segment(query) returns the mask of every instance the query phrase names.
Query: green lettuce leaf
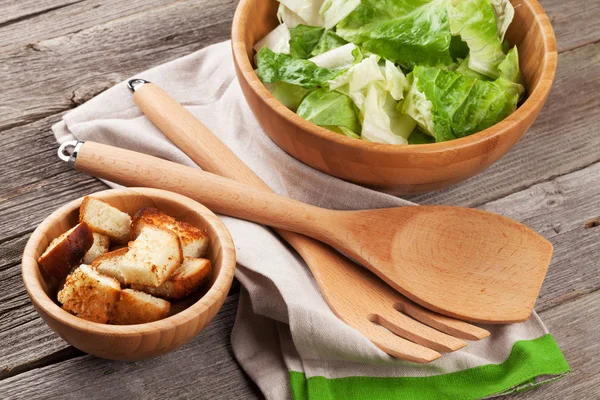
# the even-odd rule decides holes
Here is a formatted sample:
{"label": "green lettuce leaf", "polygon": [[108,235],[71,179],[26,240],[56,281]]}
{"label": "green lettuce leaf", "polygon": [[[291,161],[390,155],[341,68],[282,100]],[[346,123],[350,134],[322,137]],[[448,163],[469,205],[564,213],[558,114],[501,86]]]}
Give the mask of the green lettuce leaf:
{"label": "green lettuce leaf", "polygon": [[467,57],[461,62],[456,70],[458,73],[475,78],[487,81],[493,80],[487,76],[480,73],[471,69],[470,69],[469,65],[470,57],[468,54]]}
{"label": "green lettuce leaf", "polygon": [[403,98],[410,85],[401,70],[392,63],[386,60],[384,65],[379,65],[379,56],[371,55],[363,60],[335,79],[329,82],[329,88],[345,94],[350,97],[360,111],[362,123],[361,137],[365,140],[382,143],[407,144],[406,138],[410,135],[416,124],[408,115],[403,115],[398,106],[398,100]]}
{"label": "green lettuce leaf", "polygon": [[450,51],[451,36],[447,10],[448,0],[361,0],[361,4],[347,17],[336,26],[336,33],[341,37],[360,46],[365,50],[379,55],[408,69],[412,69],[416,64],[434,66],[448,65],[453,62]]}
{"label": "green lettuce leaf", "polygon": [[520,95],[521,86],[501,77],[494,81],[484,81],[452,71],[435,68],[417,66],[413,71],[412,75],[413,83],[403,107],[403,111],[415,119],[423,132],[435,137],[437,143],[470,135],[485,129],[500,121],[515,111]]}
{"label": "green lettuce leaf", "polygon": [[411,133],[411,134],[408,139],[408,144],[424,144],[435,143],[435,139],[431,136],[422,132],[418,127]]}
{"label": "green lettuce leaf", "polygon": [[452,35],[460,36],[463,41],[466,42],[470,50],[469,67],[472,70],[493,78],[499,77],[498,66],[503,60],[505,56],[502,46],[502,41],[499,39],[494,9],[489,0],[452,0],[448,8],[450,27]]}
{"label": "green lettuce leaf", "polygon": [[314,56],[321,54],[334,49],[342,46],[348,43],[347,41],[341,38],[332,31],[330,30],[326,30],[321,37],[317,45],[312,51],[311,55]]}
{"label": "green lettuce leaf", "polygon": [[406,77],[403,72],[390,61],[386,60],[384,68],[382,67],[385,77],[386,81],[385,88],[391,95],[395,100],[402,100],[410,88],[411,85]]}
{"label": "green lettuce leaf", "polygon": [[347,128],[343,126],[324,126],[324,127],[337,133],[343,134],[349,137],[356,139],[361,139],[360,135]]}
{"label": "green lettuce leaf", "polygon": [[[317,89],[308,94],[304,99],[298,108],[297,113],[301,117],[318,125],[332,129],[332,127],[342,127],[354,133],[359,132],[361,129],[359,120],[352,100],[348,97],[341,93],[333,91],[327,91],[323,89]],[[349,134],[342,129],[337,130],[342,133]]]}
{"label": "green lettuce leaf", "polygon": [[384,74],[378,64],[379,57],[375,55],[371,55],[352,67],[347,71],[334,79],[328,82],[329,89],[338,91],[345,94],[351,98],[359,109],[362,109],[364,101],[369,84],[378,81],[382,82],[386,79]]}
{"label": "green lettuce leaf", "polygon": [[357,50],[356,45],[349,43],[345,45],[320,54],[309,59],[311,61],[320,67],[327,68],[333,70],[345,70],[349,68],[354,64],[355,64],[356,56],[355,50]]}
{"label": "green lettuce leaf", "polygon": [[299,25],[308,25],[308,23],[284,5],[280,3],[278,8],[277,17],[280,23],[285,23],[290,29],[298,26]]}
{"label": "green lettuce leaf", "polygon": [[308,59],[319,42],[325,30],[324,28],[303,25],[299,25],[294,28],[289,29],[290,36],[289,43],[290,50],[289,53],[292,57],[300,59]]}
{"label": "green lettuce leaf", "polygon": [[322,5],[320,9],[320,13],[323,18],[325,28],[330,29],[337,25],[340,21],[348,16],[361,2],[361,0],[325,0]]}
{"label": "green lettuce leaf", "polygon": [[362,140],[367,140],[378,143],[397,144],[408,144],[407,139],[416,126],[416,122],[409,116],[403,113],[399,110],[398,103],[379,82],[369,85],[361,113],[363,116],[361,136]]}
{"label": "green lettuce leaf", "polygon": [[273,52],[264,46],[258,53],[256,57],[258,75],[262,82],[269,83],[273,83],[284,82],[306,88],[314,88],[334,78],[342,72],[340,71],[335,71],[325,68],[319,67],[314,63],[308,60],[295,59],[290,55]]}
{"label": "green lettuce leaf", "polygon": [[306,22],[305,25],[316,26],[324,26],[324,21],[319,11],[323,3],[323,0],[279,0],[279,2],[301,19]]}
{"label": "green lettuce leaf", "polygon": [[265,83],[265,87],[272,93],[274,97],[278,99],[280,102],[293,111],[296,111],[302,101],[307,94],[310,90],[297,85],[295,85],[283,82],[279,82],[277,83]]}
{"label": "green lettuce leaf", "polygon": [[290,32],[286,24],[282,23],[260,40],[254,45],[254,50],[258,52],[264,47],[269,49],[276,53],[290,54],[290,38],[291,40]]}
{"label": "green lettuce leaf", "polygon": [[500,41],[504,41],[505,34],[514,17],[514,8],[509,0],[491,0],[492,5],[495,13],[498,33]]}
{"label": "green lettuce leaf", "polygon": [[523,83],[522,77],[519,66],[519,59],[517,47],[516,46],[509,50],[504,60],[499,64],[498,68],[500,76],[508,80],[517,84],[522,85]]}
{"label": "green lettuce leaf", "polygon": [[453,60],[461,59],[465,59],[468,55],[469,49],[468,45],[458,36],[452,36],[451,39],[450,46],[449,50]]}

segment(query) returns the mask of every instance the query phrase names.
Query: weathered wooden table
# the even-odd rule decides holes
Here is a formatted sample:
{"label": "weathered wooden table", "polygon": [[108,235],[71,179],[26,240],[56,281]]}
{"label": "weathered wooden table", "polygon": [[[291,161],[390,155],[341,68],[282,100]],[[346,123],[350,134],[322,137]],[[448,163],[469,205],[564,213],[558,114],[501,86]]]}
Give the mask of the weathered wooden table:
{"label": "weathered wooden table", "polygon": [[[238,300],[235,288],[213,324],[192,342],[169,355],[142,362],[111,362],[86,355],[71,347],[52,332],[38,316],[28,298],[20,277],[20,255],[31,232],[43,218],[66,201],[106,188],[101,182],[73,171],[56,158],[56,144],[49,129],[62,115],[105,89],[142,70],[228,38],[236,0],[0,0],[0,398],[126,398],[258,398],[260,394],[235,361],[228,341]],[[600,241],[600,17],[600,3],[586,0],[542,0],[556,32],[560,54],[555,84],[547,104],[534,126],[506,157],[479,176],[446,191],[415,197],[414,201],[486,208],[519,220],[546,236],[554,244],[555,255],[536,307],[575,371],[562,381],[515,397],[523,399],[600,399]]]}

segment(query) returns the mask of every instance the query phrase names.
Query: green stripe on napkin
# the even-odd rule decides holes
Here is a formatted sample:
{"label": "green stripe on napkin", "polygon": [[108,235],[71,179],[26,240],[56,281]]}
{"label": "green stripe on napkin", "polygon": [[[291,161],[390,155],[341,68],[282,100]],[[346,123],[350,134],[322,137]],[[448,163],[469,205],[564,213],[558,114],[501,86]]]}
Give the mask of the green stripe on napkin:
{"label": "green stripe on napkin", "polygon": [[381,400],[401,399],[406,400],[441,399],[463,400],[484,398],[493,395],[527,390],[561,378],[570,372],[570,367],[551,335],[547,334],[537,339],[520,341],[515,343],[507,360],[500,364],[491,364],[451,373],[426,377],[364,377],[360,376],[330,379],[318,375],[307,379],[304,373],[291,371],[290,378],[293,400]]}

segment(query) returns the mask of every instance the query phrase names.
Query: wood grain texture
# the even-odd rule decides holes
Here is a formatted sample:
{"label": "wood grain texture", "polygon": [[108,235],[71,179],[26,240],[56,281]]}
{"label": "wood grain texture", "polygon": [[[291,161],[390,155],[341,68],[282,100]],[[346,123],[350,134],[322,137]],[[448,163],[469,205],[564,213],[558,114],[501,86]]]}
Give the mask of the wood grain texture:
{"label": "wood grain texture", "polygon": [[50,125],[58,121],[60,115],[40,120],[27,126],[1,131],[0,138],[2,145],[0,149],[0,208],[2,227],[0,234],[0,242],[32,231],[43,219],[59,206],[86,194],[99,190],[106,189],[106,185],[97,180],[75,172],[57,158],[57,144],[50,131]]}
{"label": "wood grain texture", "polygon": [[49,11],[63,8],[71,4],[81,2],[81,0],[22,0],[17,2],[4,2],[0,3],[0,27],[9,26],[14,23],[26,20],[29,20]]}
{"label": "wood grain texture", "polygon": [[[531,313],[552,254],[552,247],[548,241],[527,227],[502,216],[467,208],[436,206],[408,207],[353,211],[336,211],[313,206],[196,169],[135,152],[92,142],[85,142],[79,151],[74,167],[81,172],[127,186],[144,186],[173,191],[197,200],[219,213],[302,234],[323,242],[354,259],[408,298],[433,311],[466,321],[488,323],[506,323],[526,320]],[[431,355],[423,359],[430,361]]]}
{"label": "wood grain texture", "polygon": [[600,160],[600,136],[596,127],[600,125],[600,98],[597,94],[600,90],[600,43],[595,43],[559,55],[557,75],[547,104],[531,129],[507,155],[484,172],[463,183],[441,191],[409,198],[415,202],[429,204],[451,204],[465,206],[478,205],[526,188],[536,183],[586,167]]}
{"label": "wood grain texture", "polygon": [[600,393],[600,366],[596,356],[600,350],[600,335],[597,330],[600,325],[600,313],[597,311],[600,305],[600,291],[596,291],[586,296],[577,300],[564,303],[541,314],[541,316],[566,357],[572,369],[572,373],[561,381],[544,386],[527,393],[509,396],[505,399],[516,400],[597,400]]}
{"label": "wood grain texture", "polygon": [[[228,37],[231,20],[232,0],[224,3],[220,1],[201,2],[190,0],[175,3],[96,26],[71,34],[41,41],[31,48],[10,48],[3,56],[3,71],[8,71],[0,76],[0,85],[4,86],[0,99],[0,130],[19,125],[72,108],[137,72],[189,53]],[[173,31],[180,34],[173,37]],[[39,83],[43,75],[43,84]]]}
{"label": "wood grain texture", "polygon": [[[21,278],[20,263],[16,263],[0,270],[0,287],[2,287],[2,294],[0,294],[0,340],[2,347],[0,354],[0,379],[22,366],[38,361],[68,347],[68,344],[58,337],[46,324],[35,310],[27,294]],[[24,242],[19,247],[21,254]]]}
{"label": "wood grain texture", "polygon": [[600,289],[600,267],[598,249],[600,242],[600,227],[586,228],[586,222],[600,216],[600,162],[587,168],[534,186],[528,189],[487,204],[480,208],[503,214],[526,224],[547,238],[554,246],[555,252],[536,307],[538,311],[554,306],[570,299],[580,297]]}
{"label": "wood grain texture", "polygon": [[63,338],[76,348],[99,357],[120,360],[136,360],[164,354],[186,343],[205,328],[212,320],[224,302],[232,283],[235,266],[235,250],[231,236],[219,218],[204,206],[188,198],[160,190],[142,188],[105,190],[93,196],[131,215],[145,207],[155,207],[179,220],[186,222],[206,232],[210,240],[207,256],[212,266],[209,290],[191,305],[173,303],[173,307],[182,310],[158,321],[136,325],[108,325],[91,322],[75,316],[61,309],[54,301],[59,282],[45,274],[36,261],[50,242],[77,223],[82,198],[73,201],[56,210],[37,227],[28,241],[23,254],[22,271],[24,284],[33,304],[47,324]]}
{"label": "wood grain texture", "polygon": [[[31,0],[31,8],[34,9],[33,3],[39,4],[48,3],[57,5],[50,7],[36,7],[44,10],[27,14],[25,18],[13,18],[11,24],[3,26],[0,23],[0,51],[7,51],[12,47],[18,47],[23,51],[30,49],[37,49],[37,42],[74,33],[98,25],[105,24],[116,19],[121,19],[136,14],[144,13],[153,8],[162,7],[173,3],[178,0],[136,0],[130,1],[108,0],[53,0],[42,2]],[[15,7],[16,2],[9,2],[9,6]]]}
{"label": "wood grain texture", "polygon": [[[6,399],[38,398],[43,395],[47,398],[81,399],[99,395],[109,398],[119,397],[153,399],[170,395],[176,398],[186,398],[213,399],[217,393],[224,398],[261,398],[251,383],[234,361],[229,342],[229,336],[233,323],[237,301],[237,295],[228,298],[221,311],[210,326],[190,343],[167,355],[152,360],[124,363],[97,359],[91,356],[85,356],[28,372],[0,381],[0,392],[5,393]],[[592,400],[596,398],[596,389],[600,383],[600,369],[593,355],[600,351],[598,336],[592,334],[600,322],[600,314],[592,312],[600,300],[600,292],[596,292],[584,298],[562,304],[541,314],[555,338],[565,353],[573,370],[572,374],[560,382],[507,398],[529,400]],[[173,380],[173,375],[181,378]]]}
{"label": "wood grain texture", "polygon": [[[57,45],[45,52],[19,48],[3,54],[3,59],[14,59],[15,54],[22,54],[31,74],[9,68],[6,72],[6,79],[18,86],[31,86],[26,92],[16,88],[10,96],[23,98],[23,104],[35,104],[34,116],[24,109],[15,116],[22,122],[34,120],[36,115],[51,115],[57,101],[71,107],[84,101],[122,78],[166,60],[165,52],[177,56],[188,54],[193,48],[199,48],[216,41],[228,39],[230,27],[225,23],[203,28],[207,18],[214,16],[215,8],[209,6],[200,12],[195,1],[180,1],[176,6],[163,7],[151,14],[146,12],[108,23],[101,19],[112,15],[103,14],[102,7],[88,11],[78,9],[88,2],[74,5],[72,20],[78,21],[79,16],[89,16],[90,20],[82,23],[103,25],[103,29],[86,27],[81,31],[67,37],[56,37]],[[554,176],[564,174],[600,160],[596,151],[598,135],[593,135],[592,124],[586,124],[583,118],[597,118],[599,114],[589,112],[598,107],[599,67],[598,56],[600,48],[592,45],[561,54],[557,78],[550,96],[552,100],[530,131],[509,154],[481,175],[449,190],[435,193],[436,201],[430,196],[415,197],[416,202],[432,202],[468,206],[482,203],[503,196]],[[578,10],[586,9],[590,3],[578,0],[563,8],[561,1],[542,2],[548,13],[566,18],[575,14],[583,19]],[[136,55],[125,63],[112,59],[117,56],[112,52],[99,53],[92,48],[94,40],[103,42],[106,48],[120,49],[123,41],[127,49],[136,39],[139,44]],[[190,22],[163,29],[154,19],[158,16],[173,20]],[[57,83],[46,93],[46,88],[28,84],[41,76]],[[235,3],[231,2],[217,6],[223,8],[216,16],[229,12],[230,19]],[[73,84],[72,76],[83,71],[88,77],[78,84]],[[558,152],[562,163],[548,163],[549,152]],[[111,66],[97,73],[98,56]],[[167,39],[166,31],[183,32],[171,40],[162,41],[156,37]],[[0,109],[8,103],[6,89],[0,95]],[[27,35],[26,26],[17,30],[17,35]],[[523,179],[514,179],[514,168],[518,169]],[[201,33],[195,36],[188,30],[191,25]],[[76,71],[68,65],[66,60],[77,63]],[[58,50],[62,59],[57,65],[55,56]],[[80,36],[92,36],[91,41],[84,41]],[[559,112],[569,117],[553,118]],[[594,18],[593,14],[585,14],[585,18]],[[120,3],[138,3],[138,1]],[[566,130],[570,135],[563,135]]]}
{"label": "wood grain texture", "polygon": [[528,96],[515,112],[491,127],[469,136],[445,142],[420,145],[391,145],[353,139],[318,126],[302,118],[280,103],[266,88],[255,73],[252,63],[255,43],[277,25],[277,0],[241,0],[234,17],[232,29],[232,46],[237,75],[244,96],[255,116],[267,135],[282,149],[297,159],[321,171],[339,178],[395,194],[421,193],[441,189],[465,180],[486,169],[500,158],[518,141],[534,122],[541,110],[549,93],[555,75],[557,54],[555,37],[546,14],[536,0],[515,0],[520,6],[515,8],[515,17],[507,32],[506,39],[519,50],[520,68]]}
{"label": "wood grain texture", "polygon": [[559,52],[568,51],[600,40],[600,32],[596,29],[598,22],[598,15],[600,15],[600,3],[591,1],[577,1],[551,0],[539,0],[549,17],[557,38],[557,43]]}
{"label": "wood grain texture", "polygon": [[[544,203],[549,199],[557,201],[538,213],[537,208],[521,214],[535,229],[546,224],[559,232],[550,238],[556,249],[563,249],[562,256],[556,253],[536,307],[554,335],[576,371],[564,381],[513,397],[520,399],[595,399],[600,374],[589,367],[590,355],[598,341],[593,334],[598,323],[596,315],[585,315],[599,300],[583,302],[598,285],[598,275],[584,274],[597,268],[597,236],[582,236],[589,231],[596,235],[599,228],[579,229],[577,223],[585,216],[584,224],[599,217],[597,204],[589,201],[599,194],[589,189],[599,186],[592,173],[586,174],[586,167],[599,161],[597,128],[599,124],[599,54],[596,3],[585,1],[540,0],[552,21],[560,50],[557,77],[547,105],[532,128],[507,156],[480,175],[449,190],[416,198],[421,202],[466,205],[477,205],[524,190],[515,202],[531,197],[533,202]],[[16,70],[2,69],[2,75],[29,88],[11,96],[24,96],[24,103],[37,104],[38,115],[50,115],[57,98],[74,99],[73,106],[105,88],[117,79],[110,73],[115,72],[124,77],[213,42],[228,39],[229,28],[226,24],[209,27],[196,38],[190,28],[201,30],[206,22],[202,14],[213,12],[213,7],[198,11],[193,1],[179,1],[179,7],[164,7],[161,11],[165,18],[173,15],[177,21],[191,21],[163,28],[153,20],[159,14],[143,12],[124,23],[108,23],[114,16],[110,9],[118,9],[125,14],[136,6],[142,8],[147,1],[131,0],[127,2],[88,0],[0,28],[1,46],[22,48],[9,51],[0,47],[2,64],[19,52],[31,54],[25,61],[31,69],[27,76]],[[20,141],[19,146],[4,150],[9,138],[1,137],[0,160],[11,158],[12,162],[0,166],[0,225],[0,248],[1,270],[17,269],[26,237],[39,222],[60,204],[106,187],[101,182],[69,170],[54,158],[55,144],[48,127],[60,117],[56,115],[10,131],[11,141]],[[61,359],[65,343],[53,334],[28,304],[18,273],[2,283],[3,292],[20,293],[19,302],[8,301],[14,308],[1,313],[0,326],[11,326],[1,338],[0,366],[6,365],[5,360],[28,369]],[[70,388],[77,385],[90,396],[96,393],[86,386],[106,362],[89,356],[85,364],[58,365],[25,373],[22,384],[17,376],[10,380],[11,393],[34,393],[29,398],[46,396],[69,376]],[[227,385],[218,385],[223,395],[258,397],[250,392],[240,392],[249,385],[230,357],[217,357],[218,373],[207,367],[191,375],[200,383],[189,386],[187,379],[162,382],[148,389],[164,388],[183,397],[213,398],[206,393],[211,380],[230,381]],[[81,39],[60,36],[78,33],[93,36],[108,48],[119,50],[121,40],[130,43],[136,39],[144,56],[125,63],[111,62],[111,69],[95,74],[98,63],[114,57],[113,52],[90,52],[91,44],[81,45]],[[569,183],[571,171],[582,172],[591,185],[560,194],[527,188],[561,174],[563,184]],[[105,370],[117,392],[129,397],[153,380],[129,370],[130,387],[125,387],[119,379],[122,363],[111,363],[118,367]],[[183,352],[189,345],[180,350],[178,360],[151,376],[158,379],[171,371],[181,374],[188,371],[189,357]],[[235,313],[225,305],[228,328],[219,331],[215,342],[201,342],[200,349],[218,347],[217,342],[226,344]],[[147,25],[164,36],[164,44],[173,44],[167,50],[157,41],[144,41],[145,28],[135,25]],[[35,42],[57,37],[62,43],[51,51],[42,52]],[[34,87],[41,77],[56,82],[51,94]],[[57,51],[64,60],[77,60],[77,71],[54,62]],[[520,203],[507,203],[499,211],[515,218]],[[77,85],[69,85],[69,78],[77,72],[90,78]],[[36,115],[24,118],[16,112],[15,126],[36,120]],[[10,322],[23,316],[35,322],[13,327]],[[566,310],[560,318],[550,322],[547,312]],[[569,322],[582,316],[586,317],[576,329],[567,328]],[[555,223],[576,218],[567,230]],[[235,1],[222,4],[232,16]],[[10,104],[2,91],[0,98],[2,107]],[[547,217],[547,208],[556,216],[565,215],[564,219]],[[52,369],[50,383],[45,383],[47,369]],[[107,25],[99,33],[92,29],[95,25]],[[220,320],[221,313],[200,339]],[[19,180],[23,175],[26,182],[20,187]],[[25,2],[12,1],[18,8]]]}
{"label": "wood grain texture", "polygon": [[0,381],[0,392],[4,400],[13,399],[57,398],[64,399],[108,398],[149,399],[180,398],[209,399],[221,398],[242,399],[259,399],[257,389],[245,376],[235,361],[231,349],[229,336],[232,328],[237,306],[237,295],[228,297],[221,311],[210,326],[188,344],[173,352],[154,359],[127,363],[100,359],[88,355],[30,371],[11,378]]}
{"label": "wood grain texture", "polygon": [[[417,321],[422,322],[458,338],[474,340],[482,338],[490,334],[480,328],[432,313],[416,305],[397,293],[371,274],[361,271],[361,267],[335,251],[311,239],[286,231],[278,230],[279,235],[291,245],[306,262],[318,285],[321,293],[335,314],[341,319],[362,333],[374,343],[392,355],[399,355],[406,359],[414,359],[421,349],[399,338],[404,338],[436,351],[451,351],[464,346],[466,342],[430,329]],[[135,88],[134,100],[147,117],[182,150],[204,170],[248,184],[261,189],[270,188],[207,128],[179,103],[157,85],[147,83]],[[375,328],[375,322],[387,326],[390,332]],[[418,321],[407,318],[402,312],[411,316]],[[429,352],[430,357],[438,355]]]}

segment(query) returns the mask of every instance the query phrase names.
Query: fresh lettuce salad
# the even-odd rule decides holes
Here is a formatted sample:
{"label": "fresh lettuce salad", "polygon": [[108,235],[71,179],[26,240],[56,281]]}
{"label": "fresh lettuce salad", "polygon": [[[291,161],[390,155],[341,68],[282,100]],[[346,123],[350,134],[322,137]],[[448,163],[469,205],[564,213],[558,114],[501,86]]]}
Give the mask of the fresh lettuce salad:
{"label": "fresh lettuce salad", "polygon": [[447,141],[475,133],[493,125],[514,112],[524,90],[520,73],[517,48],[509,46],[504,37],[514,15],[514,10],[509,0],[280,0],[278,15],[281,24],[257,43],[255,61],[258,76],[272,94],[287,107],[305,119],[333,131],[353,138],[388,144],[417,144]]}

